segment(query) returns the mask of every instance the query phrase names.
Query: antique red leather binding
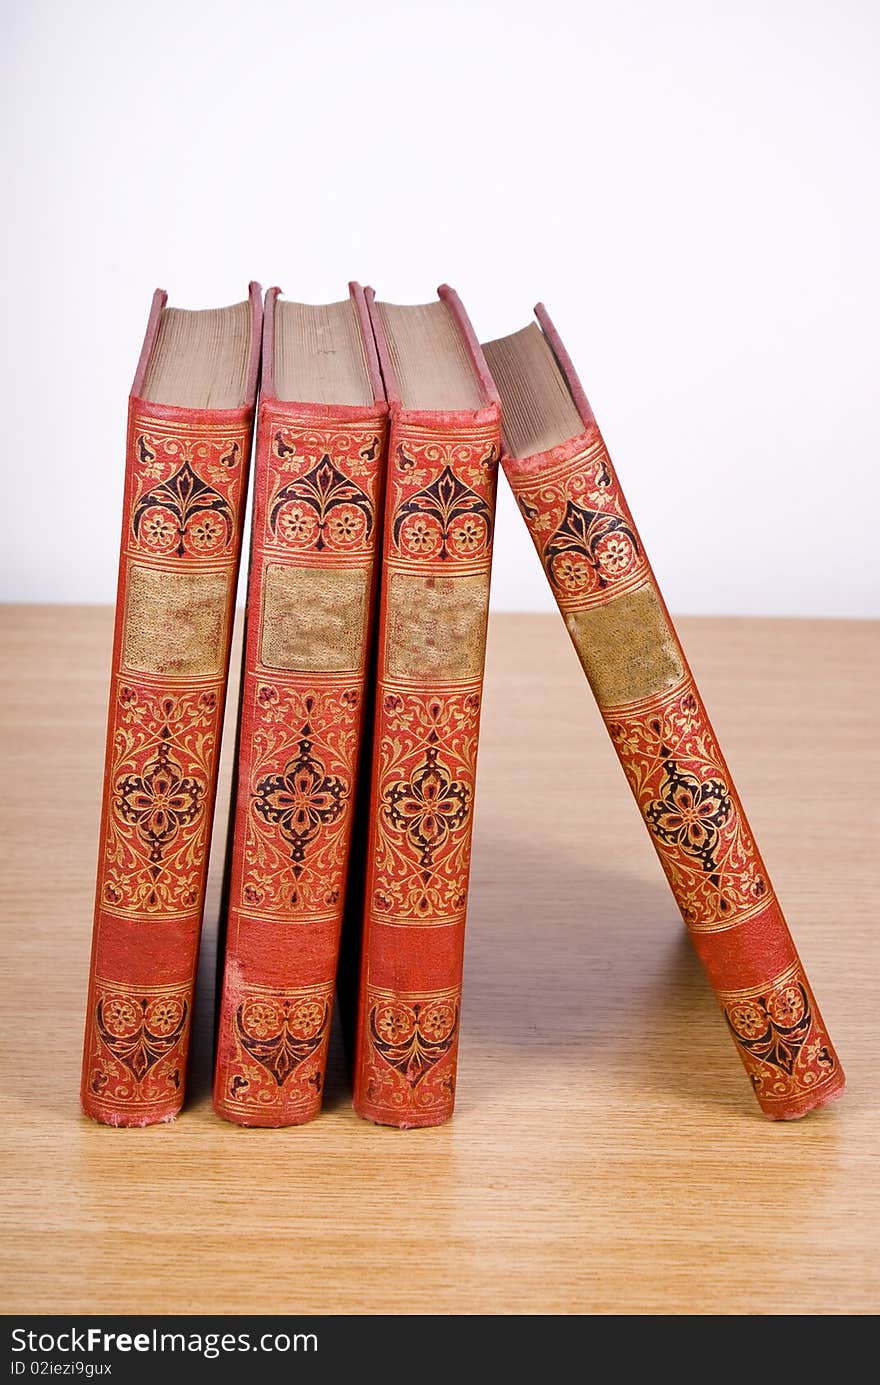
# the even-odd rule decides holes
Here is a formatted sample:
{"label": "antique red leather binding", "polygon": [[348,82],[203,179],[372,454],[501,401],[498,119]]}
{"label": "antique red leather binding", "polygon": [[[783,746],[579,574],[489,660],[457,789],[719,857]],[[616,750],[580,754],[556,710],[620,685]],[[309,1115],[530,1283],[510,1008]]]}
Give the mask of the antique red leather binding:
{"label": "antique red leather binding", "polygon": [[730,775],[586,397],[567,354],[542,305],[535,309],[540,324],[483,346],[504,406],[505,450],[502,463],[643,818],[763,1111],[775,1119],[795,1118],[841,1094],[844,1077]]}
{"label": "antique red leather binding", "polygon": [[444,285],[438,303],[405,308],[368,300],[391,412],[364,927],[354,1098],[358,1114],[377,1122],[406,1128],[439,1124],[452,1114],[460,1017],[462,963],[500,432],[499,402],[468,319],[455,293]]}
{"label": "antique red leather binding", "polygon": [[196,313],[166,308],[166,293],[156,291],[129,403],[125,488],[92,953],[87,1010],[81,1100],[85,1114],[110,1125],[141,1126],[172,1118],[182,1106],[227,676],[260,351],[261,291],[252,283],[248,300],[231,308]]}
{"label": "antique red leather binding", "polygon": [[213,1107],[220,1116],[244,1125],[279,1126],[304,1123],[320,1111],[331,1018],[358,766],[385,459],[387,408],[363,291],[352,284],[349,301],[320,308],[277,301],[278,289],[269,290],[264,328],[263,377],[254,472],[254,511],[242,693],[237,796],[228,891],[225,969],[220,1010]]}

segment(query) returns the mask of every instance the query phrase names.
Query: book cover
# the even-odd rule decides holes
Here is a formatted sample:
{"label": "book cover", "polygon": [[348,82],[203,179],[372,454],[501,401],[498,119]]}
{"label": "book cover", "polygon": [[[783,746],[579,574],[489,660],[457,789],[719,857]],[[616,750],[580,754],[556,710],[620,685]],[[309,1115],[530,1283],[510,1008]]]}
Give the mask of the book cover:
{"label": "book cover", "polygon": [[452,1115],[460,1024],[462,965],[500,434],[499,403],[476,339],[457,296],[445,286],[434,304],[404,308],[368,299],[391,412],[369,826],[354,1101],[356,1111],[374,1121],[403,1128],[439,1124]]}
{"label": "book cover", "polygon": [[278,1126],[304,1123],[320,1111],[332,1011],[359,757],[385,464],[387,408],[363,291],[353,284],[348,301],[319,307],[286,302],[269,290],[264,327],[263,376],[254,467],[254,504],[231,867],[227,887],[226,947],[217,1041],[214,1106],[220,1116],[245,1125]]}
{"label": "book cover", "polygon": [[774,1119],[794,1118],[838,1096],[845,1079],[751,829],[589,404],[564,347],[541,304],[535,309],[539,324],[483,346],[503,403],[505,444],[502,465],[655,848],[763,1112]]}
{"label": "book cover", "polygon": [[123,516],[92,951],[86,1022],[81,1098],[84,1113],[105,1124],[137,1127],[172,1118],[182,1106],[215,794],[259,363],[262,309],[260,287],[252,283],[248,300],[231,308],[191,313],[166,307],[166,294],[157,290],[129,402]]}

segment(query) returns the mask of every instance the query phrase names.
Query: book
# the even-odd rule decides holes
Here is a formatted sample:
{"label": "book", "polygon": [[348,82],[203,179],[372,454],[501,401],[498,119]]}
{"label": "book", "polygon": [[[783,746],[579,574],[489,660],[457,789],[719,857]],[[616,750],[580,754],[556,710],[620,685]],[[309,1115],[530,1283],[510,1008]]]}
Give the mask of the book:
{"label": "book", "polygon": [[390,411],[386,508],[378,640],[374,734],[358,1028],[354,1066],[354,1105],[360,1116],[403,1128],[440,1124],[452,1114],[460,1023],[462,968],[500,434],[499,401],[474,334],[457,295],[444,285],[436,302],[419,306],[392,306],[367,295]]}
{"label": "book", "polygon": [[195,312],[166,307],[167,294],[156,291],[129,401],[123,512],[92,949],[85,1032],[81,1100],[85,1115],[115,1126],[142,1126],[172,1118],[182,1106],[214,806],[259,363],[262,310],[260,285],[251,284],[248,300],[228,308]]}
{"label": "book", "polygon": [[231,863],[227,888],[225,961],[218,1027],[213,1105],[218,1115],[244,1125],[277,1126],[305,1123],[320,1111],[330,1030],[358,767],[385,465],[387,407],[363,290],[352,284],[348,301],[315,307],[281,300],[277,288],[268,292],[264,328],[263,373],[254,468],[254,502]]}
{"label": "book", "polygon": [[795,1118],[841,1094],[844,1076],[730,774],[586,396],[563,345],[542,305],[537,305],[537,324],[483,346],[502,401],[505,445],[502,464],[645,824],[764,1114],[781,1119]]}

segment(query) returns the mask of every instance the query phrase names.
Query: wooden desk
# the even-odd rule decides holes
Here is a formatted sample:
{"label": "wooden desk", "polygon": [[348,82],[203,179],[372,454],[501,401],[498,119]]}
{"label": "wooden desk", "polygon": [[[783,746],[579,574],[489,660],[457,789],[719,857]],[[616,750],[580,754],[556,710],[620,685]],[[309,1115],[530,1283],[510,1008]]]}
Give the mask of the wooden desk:
{"label": "wooden desk", "polygon": [[251,1132],[218,1122],[210,1112],[210,999],[218,905],[217,844],[206,920],[200,1008],[188,1105],[177,1123],[134,1131],[98,1127],[78,1115],[77,1094],[90,931],[112,617],[109,609],[5,607],[2,612],[2,1023],[5,1312],[78,1312],[876,1312],[880,1307],[880,1180],[878,1176],[878,743],[876,712],[880,667],[878,625],[841,622],[682,620],[683,636],[850,1080],[844,1101],[797,1124],[770,1124],[758,1112],[557,616],[496,616],[492,622],[479,779],[457,1116],[446,1128],[402,1133],[368,1126],[353,1115],[336,1066],[323,1117],[302,1129]]}

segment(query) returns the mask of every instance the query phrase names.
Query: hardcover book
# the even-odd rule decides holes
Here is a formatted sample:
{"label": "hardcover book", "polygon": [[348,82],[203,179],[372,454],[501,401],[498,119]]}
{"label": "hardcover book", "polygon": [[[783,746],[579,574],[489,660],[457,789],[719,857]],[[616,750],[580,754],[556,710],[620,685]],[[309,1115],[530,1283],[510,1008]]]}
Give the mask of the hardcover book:
{"label": "hardcover book", "polygon": [[763,1111],[772,1118],[795,1118],[841,1094],[845,1079],[778,901],[589,404],[564,347],[541,304],[535,325],[483,346],[503,405],[505,449],[503,466],[644,821]]}
{"label": "hardcover book", "polygon": [[460,1020],[462,965],[500,434],[500,405],[471,326],[455,293],[443,286],[438,302],[405,308],[368,299],[391,413],[372,772],[354,1104],[364,1118],[402,1128],[440,1124],[452,1114]]}
{"label": "hardcover book", "polygon": [[81,1100],[84,1113],[108,1125],[141,1126],[172,1118],[182,1106],[215,794],[259,361],[262,310],[259,286],[252,283],[248,300],[229,308],[199,312],[167,308],[165,293],[156,291],[129,403],[124,501],[92,952],[85,1035]]}
{"label": "hardcover book", "polygon": [[363,290],[353,284],[348,301],[319,307],[283,301],[275,288],[267,294],[263,354],[263,378],[254,471],[254,504],[231,865],[227,883],[226,946],[215,1075],[214,1108],[221,1117],[246,1125],[279,1126],[306,1122],[320,1111],[332,1011],[359,755],[385,462],[387,408]]}

